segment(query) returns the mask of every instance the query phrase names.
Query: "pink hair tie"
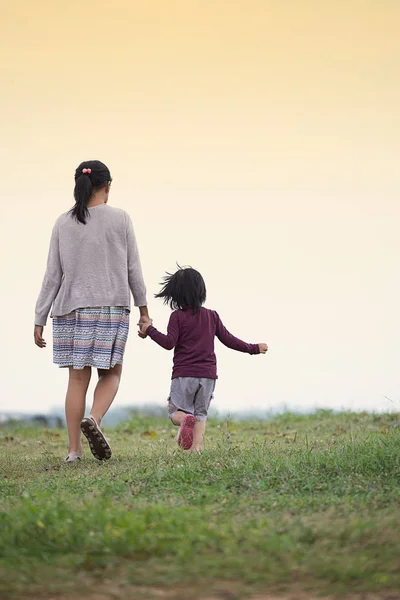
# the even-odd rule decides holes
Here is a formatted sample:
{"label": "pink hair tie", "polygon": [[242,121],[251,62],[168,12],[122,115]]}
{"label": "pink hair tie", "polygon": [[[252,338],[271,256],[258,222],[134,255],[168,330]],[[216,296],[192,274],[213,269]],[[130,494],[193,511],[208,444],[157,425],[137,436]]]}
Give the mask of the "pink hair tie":
{"label": "pink hair tie", "polygon": [[82,168],[82,173],[85,174],[91,174],[91,169],[89,168],[84,168],[83,170]]}

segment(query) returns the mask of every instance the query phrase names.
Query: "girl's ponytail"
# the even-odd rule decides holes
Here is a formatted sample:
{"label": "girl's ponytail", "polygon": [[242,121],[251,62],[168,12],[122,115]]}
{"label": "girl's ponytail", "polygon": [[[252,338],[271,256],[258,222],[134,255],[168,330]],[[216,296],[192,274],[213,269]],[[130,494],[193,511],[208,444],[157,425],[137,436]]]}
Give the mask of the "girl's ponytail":
{"label": "girl's ponytail", "polygon": [[88,208],[89,201],[94,193],[110,184],[112,180],[110,172],[107,166],[103,163],[97,160],[82,162],[75,171],[75,186],[74,191],[75,205],[70,212],[72,217],[79,223],[85,224],[90,215]]}
{"label": "girl's ponytail", "polygon": [[88,204],[93,192],[93,187],[89,173],[81,173],[76,179],[74,191],[75,205],[71,211],[73,216],[79,222],[86,225],[86,220],[89,215]]}

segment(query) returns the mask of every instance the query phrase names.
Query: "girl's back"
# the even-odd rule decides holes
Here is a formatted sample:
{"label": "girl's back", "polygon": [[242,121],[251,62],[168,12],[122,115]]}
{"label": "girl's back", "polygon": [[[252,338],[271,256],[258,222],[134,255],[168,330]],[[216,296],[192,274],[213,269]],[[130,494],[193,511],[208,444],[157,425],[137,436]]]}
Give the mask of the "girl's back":
{"label": "girl's back", "polygon": [[69,213],[62,215],[57,222],[60,254],[63,266],[64,276],[75,288],[90,287],[94,284],[103,288],[109,280],[114,287],[120,287],[122,281],[126,284],[122,287],[127,287],[126,273],[127,257],[127,248],[128,216],[124,211],[103,204],[89,209],[90,215],[85,226],[72,219]]}
{"label": "girl's back", "polygon": [[216,358],[214,350],[214,341],[216,330],[217,315],[215,312],[202,307],[195,315],[191,309],[174,311],[171,316],[172,324],[176,320],[178,335],[175,348],[174,359],[174,373],[179,372],[178,376],[211,377],[216,376]]}
{"label": "girl's back", "polygon": [[137,245],[130,217],[125,211],[102,204],[88,209],[89,215],[85,224],[78,222],[68,213],[61,215],[57,220],[53,229],[46,273],[41,292],[38,299],[36,310],[36,324],[45,325],[51,302],[54,300],[52,316],[61,316],[81,307],[119,306],[130,308],[130,288],[133,294],[136,306],[144,306],[146,302],[146,292],[143,280]]}
{"label": "girl's back", "polygon": [[226,346],[235,350],[251,354],[258,354],[260,350],[258,344],[249,344],[233,336],[224,326],[217,312],[201,307],[195,314],[191,308],[172,312],[168,326],[167,335],[163,335],[152,326],[148,327],[147,334],[160,345],[166,349],[175,348],[172,378],[181,377],[217,378],[217,363],[214,348],[214,341],[215,335]]}

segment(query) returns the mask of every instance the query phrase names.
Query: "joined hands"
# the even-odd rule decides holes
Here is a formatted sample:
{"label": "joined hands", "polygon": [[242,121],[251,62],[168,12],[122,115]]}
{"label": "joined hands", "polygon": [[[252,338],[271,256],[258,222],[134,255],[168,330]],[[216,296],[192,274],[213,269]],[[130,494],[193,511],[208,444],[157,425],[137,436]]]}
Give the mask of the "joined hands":
{"label": "joined hands", "polygon": [[149,326],[151,326],[153,322],[151,318],[147,316],[142,316],[139,320],[137,324],[139,327],[138,336],[142,338],[143,339],[147,337],[147,333],[146,333]]}

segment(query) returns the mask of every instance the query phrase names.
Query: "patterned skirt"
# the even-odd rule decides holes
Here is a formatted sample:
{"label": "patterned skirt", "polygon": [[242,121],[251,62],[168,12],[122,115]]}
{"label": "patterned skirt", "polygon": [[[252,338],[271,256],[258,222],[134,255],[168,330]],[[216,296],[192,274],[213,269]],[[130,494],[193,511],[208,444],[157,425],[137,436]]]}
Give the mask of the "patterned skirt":
{"label": "patterned skirt", "polygon": [[122,307],[99,307],[78,309],[65,316],[53,317],[53,362],[61,367],[72,367],[76,369],[82,369],[87,366],[103,369],[113,368],[117,364],[122,364],[124,352],[129,330],[129,310]]}

